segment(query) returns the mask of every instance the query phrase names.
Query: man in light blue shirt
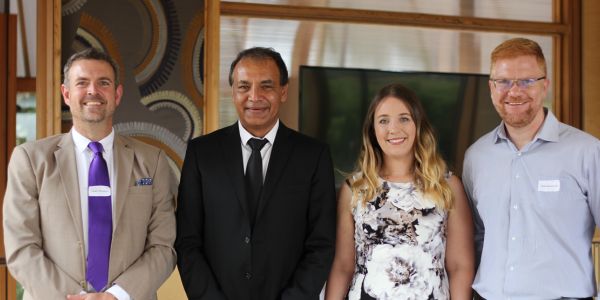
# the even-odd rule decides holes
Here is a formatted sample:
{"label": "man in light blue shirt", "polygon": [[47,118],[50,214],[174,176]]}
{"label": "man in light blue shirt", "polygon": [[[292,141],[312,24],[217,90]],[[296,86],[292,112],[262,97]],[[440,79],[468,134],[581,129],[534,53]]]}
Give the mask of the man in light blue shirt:
{"label": "man in light blue shirt", "polygon": [[480,261],[473,287],[480,296],[486,299],[589,299],[596,294],[593,263],[590,249],[595,227],[600,224],[600,141],[587,133],[559,122],[552,112],[542,106],[549,84],[546,74],[546,65],[542,50],[536,42],[518,37],[502,43],[492,53],[489,85],[493,104],[503,121],[496,129],[481,138],[467,150],[463,170],[463,182],[474,213],[476,250]]}

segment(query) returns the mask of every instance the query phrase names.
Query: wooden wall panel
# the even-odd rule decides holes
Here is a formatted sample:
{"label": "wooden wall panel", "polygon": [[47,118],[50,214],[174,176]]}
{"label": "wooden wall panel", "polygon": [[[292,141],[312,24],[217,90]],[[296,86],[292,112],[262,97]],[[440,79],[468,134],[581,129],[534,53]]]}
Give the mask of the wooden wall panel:
{"label": "wooden wall panel", "polygon": [[582,91],[583,97],[583,129],[587,132],[600,138],[600,90],[597,85],[600,80],[600,53],[598,50],[600,47],[600,34],[598,34],[598,28],[600,28],[600,2],[596,0],[584,0],[582,4],[582,58],[583,62],[582,79],[583,87]]}
{"label": "wooden wall panel", "polygon": [[37,138],[40,138],[60,133],[61,131],[61,101],[60,89],[61,73],[60,69],[61,61],[60,47],[61,43],[61,0],[37,0],[37,47],[36,51],[37,63],[37,84],[36,88],[37,106]]}
{"label": "wooden wall panel", "polygon": [[205,67],[204,71],[205,77],[205,86],[204,125],[204,134],[206,134],[219,129],[219,96],[220,64],[220,0],[205,0],[205,42]]}
{"label": "wooden wall panel", "polygon": [[[15,145],[16,141],[16,68],[17,20],[16,15],[0,14],[0,121],[0,208],[2,205],[6,184],[7,167],[11,152]],[[4,250],[2,222],[2,215],[0,215],[0,292],[0,299],[9,300],[16,299],[15,282],[10,277],[5,266],[5,254]]]}
{"label": "wooden wall panel", "polygon": [[7,300],[7,269],[5,266],[1,265],[0,266],[0,300]]}
{"label": "wooden wall panel", "polygon": [[[0,206],[1,206],[6,185],[6,170],[11,151],[14,147],[16,142],[16,135],[15,131],[16,125],[16,51],[17,19],[15,15],[0,14],[0,44],[5,45],[0,48],[0,99],[2,99],[0,106],[0,146]],[[4,245],[0,242],[0,258],[4,258]],[[0,230],[0,241],[3,241],[3,231]],[[2,228],[2,216],[0,216],[0,229]]]}

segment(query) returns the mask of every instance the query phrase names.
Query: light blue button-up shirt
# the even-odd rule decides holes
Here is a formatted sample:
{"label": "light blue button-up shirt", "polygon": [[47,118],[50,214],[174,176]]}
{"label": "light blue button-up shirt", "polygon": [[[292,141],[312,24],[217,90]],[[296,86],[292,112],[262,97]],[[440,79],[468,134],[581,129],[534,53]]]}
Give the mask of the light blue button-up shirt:
{"label": "light blue button-up shirt", "polygon": [[520,150],[508,139],[503,122],[494,130],[481,138],[467,150],[463,170],[463,182],[474,212],[477,254],[481,261],[472,287],[482,296],[488,299],[557,299],[563,297],[590,297],[596,294],[591,246],[595,225],[600,225],[600,141],[587,133],[559,122],[552,113],[544,109],[547,115],[541,129],[531,142]]}

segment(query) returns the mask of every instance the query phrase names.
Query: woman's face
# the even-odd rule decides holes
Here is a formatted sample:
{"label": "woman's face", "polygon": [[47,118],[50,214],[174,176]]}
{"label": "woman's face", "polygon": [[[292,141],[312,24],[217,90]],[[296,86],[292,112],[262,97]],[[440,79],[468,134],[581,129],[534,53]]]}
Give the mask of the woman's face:
{"label": "woman's face", "polygon": [[397,158],[406,158],[406,156],[414,156],[413,150],[416,134],[416,125],[408,108],[404,101],[392,96],[388,96],[381,101],[375,110],[374,119],[374,128],[377,141],[383,152],[384,159]]}

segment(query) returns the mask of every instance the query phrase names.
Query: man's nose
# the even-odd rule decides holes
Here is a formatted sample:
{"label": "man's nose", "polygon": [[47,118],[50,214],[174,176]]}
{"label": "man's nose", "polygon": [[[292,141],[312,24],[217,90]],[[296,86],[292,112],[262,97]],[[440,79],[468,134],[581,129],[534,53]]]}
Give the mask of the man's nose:
{"label": "man's nose", "polygon": [[97,95],[98,93],[98,87],[93,83],[92,83],[88,85],[87,90],[87,94],[90,95]]}

